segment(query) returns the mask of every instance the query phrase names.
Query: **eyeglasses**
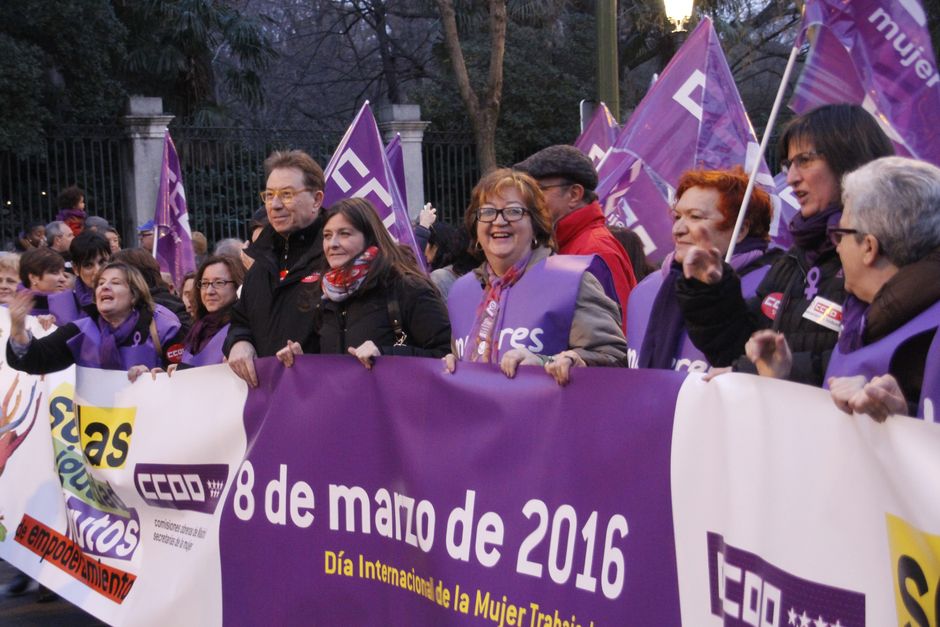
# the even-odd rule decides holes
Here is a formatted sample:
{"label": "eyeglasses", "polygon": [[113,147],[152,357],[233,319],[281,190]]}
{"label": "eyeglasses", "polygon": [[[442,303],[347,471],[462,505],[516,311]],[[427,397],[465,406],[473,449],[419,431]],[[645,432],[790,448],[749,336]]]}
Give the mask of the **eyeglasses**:
{"label": "eyeglasses", "polygon": [[834,246],[838,246],[845,235],[858,235],[862,233],[856,229],[836,227],[837,226],[831,226],[827,228],[827,235]]}
{"label": "eyeglasses", "polygon": [[211,281],[201,281],[197,284],[200,290],[208,290],[210,286],[217,290],[221,290],[227,285],[237,283],[233,280],[226,280],[219,279]]}
{"label": "eyeglasses", "polygon": [[785,175],[791,167],[795,167],[800,170],[804,169],[814,161],[822,157],[824,153],[813,151],[806,151],[796,155],[791,159],[783,159],[780,163],[781,170]]}
{"label": "eyeglasses", "polygon": [[515,222],[521,220],[529,211],[525,207],[512,206],[499,209],[492,207],[481,207],[477,212],[477,220],[482,223],[491,223],[496,221],[498,215],[502,215],[505,221],[510,222]]}
{"label": "eyeglasses", "polygon": [[309,188],[302,188],[298,190],[295,190],[291,188],[286,188],[284,189],[276,189],[272,190],[266,189],[259,194],[262,201],[267,205],[272,203],[276,198],[280,198],[284,205],[290,205],[295,200],[296,196],[305,191],[313,191]]}
{"label": "eyeglasses", "polygon": [[563,183],[549,184],[545,185],[539,184],[538,186],[541,191],[545,191],[552,188],[567,187],[574,185],[574,183],[568,182]]}

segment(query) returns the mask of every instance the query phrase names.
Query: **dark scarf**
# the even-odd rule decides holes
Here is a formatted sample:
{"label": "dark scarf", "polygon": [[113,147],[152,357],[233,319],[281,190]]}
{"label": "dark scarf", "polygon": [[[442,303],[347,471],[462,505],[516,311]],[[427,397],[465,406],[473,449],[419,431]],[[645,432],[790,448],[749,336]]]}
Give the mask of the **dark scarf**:
{"label": "dark scarf", "polygon": [[834,249],[827,235],[827,226],[838,224],[842,211],[841,204],[834,204],[808,218],[804,218],[802,214],[798,212],[789,223],[789,229],[795,245],[807,253],[808,260],[813,264],[819,256]]}
{"label": "dark scarf", "polygon": [[[637,366],[641,368],[671,369],[673,361],[677,354],[685,327],[684,320],[678,302],[676,287],[678,281],[683,275],[681,262],[672,261],[654,300],[650,314],[647,331],[641,345],[641,358]],[[747,237],[736,245],[731,265],[736,270],[740,270],[764,254],[768,246],[768,242],[758,237]]]}
{"label": "dark scarf", "polygon": [[230,320],[231,305],[215,312],[208,313],[200,318],[196,321],[187,335],[184,342],[191,354],[197,355]]}
{"label": "dark scarf", "polygon": [[842,330],[839,337],[839,348],[842,353],[848,353],[883,338],[922,312],[940,299],[940,250],[935,250],[920,260],[903,267],[881,287],[869,305],[851,295],[847,297],[843,307]]}
{"label": "dark scarf", "polygon": [[[115,328],[110,325],[103,317],[99,316],[96,321],[101,336],[99,347],[99,367],[103,369],[112,369],[121,370],[125,369],[118,347],[124,345],[131,336],[139,320],[139,312],[135,308],[126,319]],[[142,337],[137,339],[134,344],[143,343],[146,339]]]}

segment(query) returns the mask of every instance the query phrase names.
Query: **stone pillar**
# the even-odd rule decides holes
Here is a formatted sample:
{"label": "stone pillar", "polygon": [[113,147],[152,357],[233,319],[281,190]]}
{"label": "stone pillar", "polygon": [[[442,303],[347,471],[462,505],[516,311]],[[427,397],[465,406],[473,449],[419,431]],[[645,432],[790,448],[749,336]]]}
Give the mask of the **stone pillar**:
{"label": "stone pillar", "polygon": [[405,174],[405,183],[409,214],[412,219],[416,219],[425,202],[424,193],[422,144],[423,134],[429,123],[420,119],[421,114],[419,105],[396,105],[385,105],[377,111],[378,125],[386,144],[393,139],[396,133],[400,134]]}
{"label": "stone pillar", "polygon": [[125,232],[121,236],[126,248],[136,246],[136,227],[154,218],[163,154],[163,138],[168,125],[175,116],[164,113],[162,99],[158,97],[131,96],[128,103],[127,112],[121,119],[127,141],[125,180]]}

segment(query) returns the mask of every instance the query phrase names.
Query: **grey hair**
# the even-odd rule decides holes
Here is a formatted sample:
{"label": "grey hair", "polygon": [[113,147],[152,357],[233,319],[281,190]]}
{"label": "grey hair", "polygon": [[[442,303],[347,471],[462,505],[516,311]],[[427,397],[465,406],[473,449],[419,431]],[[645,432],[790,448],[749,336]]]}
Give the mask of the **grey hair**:
{"label": "grey hair", "polygon": [[63,221],[53,221],[46,225],[45,229],[47,244],[51,246],[56,238],[64,234],[64,233],[71,228]]}
{"label": "grey hair", "polygon": [[852,226],[862,232],[875,236],[885,257],[895,265],[901,267],[918,261],[940,246],[940,168],[926,162],[904,157],[891,156],[877,159],[846,175],[843,180],[843,206],[851,200]]}
{"label": "grey hair", "polygon": [[216,243],[213,254],[217,256],[223,255],[235,257],[236,259],[240,259],[240,253],[244,246],[244,244],[241,240],[234,238],[226,238]]}

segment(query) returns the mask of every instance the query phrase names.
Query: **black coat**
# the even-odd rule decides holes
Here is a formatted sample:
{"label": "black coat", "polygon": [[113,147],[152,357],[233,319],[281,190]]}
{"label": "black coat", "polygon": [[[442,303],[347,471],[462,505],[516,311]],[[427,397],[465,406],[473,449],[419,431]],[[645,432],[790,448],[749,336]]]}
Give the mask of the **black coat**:
{"label": "black coat", "polygon": [[[255,261],[245,278],[240,297],[232,309],[231,325],[223,350],[226,357],[235,342],[245,340],[253,345],[259,357],[272,356],[290,340],[300,343],[305,353],[319,353],[319,339],[314,325],[313,312],[320,300],[319,272],[323,263],[322,240],[322,217],[309,226],[293,233],[286,239],[275,232],[271,226],[266,226],[257,239],[245,252]],[[281,271],[287,271],[282,280]]]}
{"label": "black coat", "polygon": [[[395,277],[388,288],[378,284],[339,303],[323,299],[316,309],[316,323],[320,338],[320,349],[323,354],[346,354],[348,347],[357,347],[370,340],[376,344],[383,355],[442,357],[450,351],[451,331],[447,309],[436,289],[429,282],[413,278]],[[406,345],[395,346],[397,338],[391,319],[389,304],[390,299],[397,299]]]}
{"label": "black coat", "polygon": [[[845,298],[844,283],[839,257],[834,250],[824,252],[814,264],[808,263],[805,251],[793,246],[788,252],[775,262],[757,289],[755,296],[745,301],[741,294],[740,280],[726,263],[721,282],[714,285],[707,285],[696,280],[681,278],[677,285],[678,300],[686,322],[689,338],[715,367],[733,366],[735,371],[756,372],[754,365],[744,355],[745,343],[756,330],[771,328],[784,333],[794,358],[790,379],[821,386],[831,352],[838,338],[838,333],[803,317],[812,300],[806,298],[807,274],[814,265],[820,269],[816,295],[841,305]],[[776,292],[783,296],[775,318],[768,317],[762,305],[767,297]]]}

